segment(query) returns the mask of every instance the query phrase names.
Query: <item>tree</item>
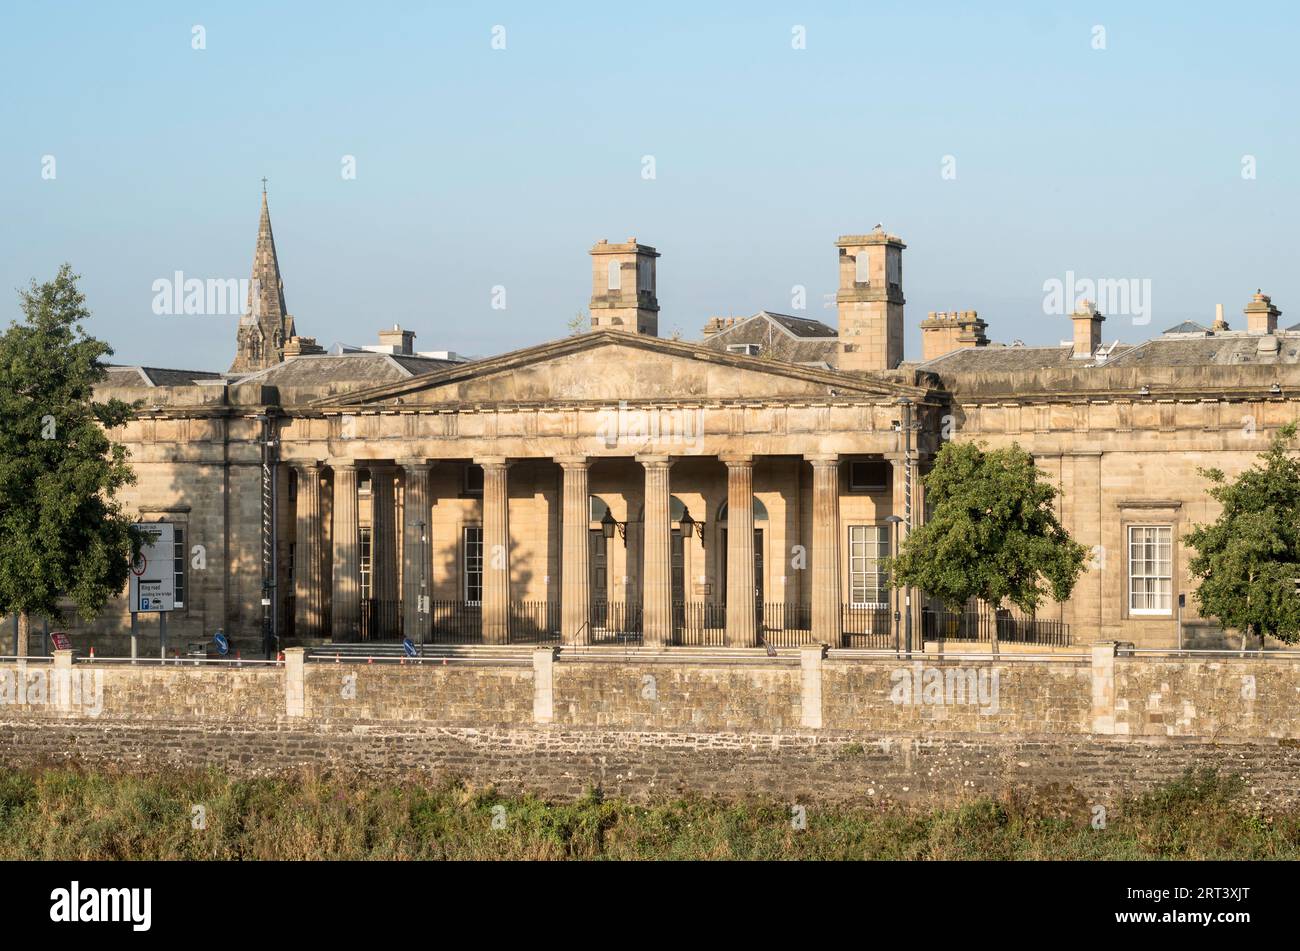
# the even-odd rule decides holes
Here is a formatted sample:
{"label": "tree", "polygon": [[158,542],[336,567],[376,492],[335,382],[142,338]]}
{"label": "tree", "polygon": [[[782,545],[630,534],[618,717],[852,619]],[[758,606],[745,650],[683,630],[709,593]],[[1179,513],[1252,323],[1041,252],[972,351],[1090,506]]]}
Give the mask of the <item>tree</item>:
{"label": "tree", "polygon": [[[1048,595],[1060,602],[1068,598],[1084,568],[1088,550],[1073,539],[1060,524],[1051,506],[1058,490],[1042,480],[1030,454],[1017,445],[987,452],[978,444],[944,444],[930,473],[922,479],[933,515],[910,535],[890,564],[895,587],[915,586],[942,600],[946,608],[959,612],[973,597],[989,602],[997,612],[1008,601],[1031,615]],[[998,647],[995,623],[992,645]]]}
{"label": "tree", "polygon": [[588,317],[586,313],[580,310],[565,324],[570,336],[578,335],[586,331],[588,324]]}
{"label": "tree", "polygon": [[91,316],[70,266],[64,263],[53,280],[20,292],[23,320],[13,322],[0,338],[0,612],[19,614],[17,654],[28,654],[31,616],[36,613],[65,624],[61,602],[71,600],[83,616],[92,616],[123,589],[141,543],[115,494],[135,479],[123,446],[111,443],[107,432],[129,421],[133,409],[121,401],[93,403],[93,385],[107,375],[102,358],[113,354],[108,344],[86,335],[79,322]]}
{"label": "tree", "polygon": [[1243,650],[1248,632],[1256,636],[1267,634],[1290,644],[1300,640],[1300,597],[1297,593],[1297,581],[1300,577],[1300,462],[1288,452],[1296,436],[1296,424],[1288,424],[1278,432],[1256,463],[1230,483],[1220,469],[1197,470],[1213,483],[1208,493],[1223,507],[1218,519],[1209,525],[1196,525],[1183,539],[1196,552],[1187,565],[1192,576],[1201,580],[1194,594],[1203,616],[1216,618],[1225,628],[1241,630]]}

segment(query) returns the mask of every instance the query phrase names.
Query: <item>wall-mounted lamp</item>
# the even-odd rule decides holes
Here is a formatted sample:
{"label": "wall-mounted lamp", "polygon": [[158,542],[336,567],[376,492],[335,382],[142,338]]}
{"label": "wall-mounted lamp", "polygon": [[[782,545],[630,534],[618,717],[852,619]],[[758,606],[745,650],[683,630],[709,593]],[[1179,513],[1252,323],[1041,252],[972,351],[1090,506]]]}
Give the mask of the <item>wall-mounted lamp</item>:
{"label": "wall-mounted lamp", "polygon": [[612,539],[616,528],[618,529],[620,536],[625,543],[626,541],[626,523],[621,523],[614,519],[610,511],[607,509],[600,523],[603,534],[606,539]]}
{"label": "wall-mounted lamp", "polygon": [[698,532],[700,537],[704,538],[705,522],[696,522],[691,516],[688,509],[684,509],[682,516],[679,522],[682,538],[687,539],[692,537],[693,532]]}

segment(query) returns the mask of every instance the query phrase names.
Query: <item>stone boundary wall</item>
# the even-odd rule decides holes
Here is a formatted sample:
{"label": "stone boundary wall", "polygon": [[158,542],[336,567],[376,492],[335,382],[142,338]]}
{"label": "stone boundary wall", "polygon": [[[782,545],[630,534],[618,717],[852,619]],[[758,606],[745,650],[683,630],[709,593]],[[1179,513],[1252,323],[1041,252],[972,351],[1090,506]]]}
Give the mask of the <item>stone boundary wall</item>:
{"label": "stone boundary wall", "polygon": [[940,803],[979,793],[1051,786],[1082,802],[1104,803],[1206,764],[1243,775],[1259,801],[1292,803],[1300,799],[1300,655],[1181,657],[1127,653],[1112,642],[1078,655],[897,658],[840,654],[813,647],[776,658],[568,652],[548,648],[509,656],[408,663],[307,662],[301,649],[289,650],[284,664],[241,667],[73,662],[71,652],[60,652],[52,663],[0,664],[0,760],[14,764],[69,761],[140,768],[222,766],[241,773],[273,773],[305,767],[383,775],[452,778],[565,798],[599,785],[606,793],[642,797],[685,792]]}

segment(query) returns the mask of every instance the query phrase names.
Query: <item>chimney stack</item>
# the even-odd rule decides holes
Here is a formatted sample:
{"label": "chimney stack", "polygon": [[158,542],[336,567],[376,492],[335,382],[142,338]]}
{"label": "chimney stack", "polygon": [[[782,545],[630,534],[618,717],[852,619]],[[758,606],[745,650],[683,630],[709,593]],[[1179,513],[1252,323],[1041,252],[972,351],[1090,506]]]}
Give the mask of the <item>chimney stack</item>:
{"label": "chimney stack", "polygon": [[895,369],[903,361],[904,313],[905,300],[902,292],[901,255],[906,246],[901,239],[886,232],[880,224],[868,235],[841,235],[835,243],[839,249],[839,289],[837,293],[839,349],[838,369],[842,371],[881,371]]}
{"label": "chimney stack", "polygon": [[413,343],[415,336],[414,332],[402,329],[395,323],[391,330],[387,329],[378,332],[379,347],[387,348],[390,353],[401,355],[413,355]]}
{"label": "chimney stack", "polygon": [[656,260],[660,255],[653,247],[642,245],[633,237],[623,244],[612,244],[603,239],[590,250],[593,267],[592,294],[590,301],[590,321],[592,330],[613,329],[658,336],[658,305],[656,293]]}
{"label": "chimney stack", "polygon": [[926,320],[921,322],[923,352],[922,361],[928,361],[960,349],[987,346],[989,340],[985,334],[988,324],[979,317],[977,311],[929,312]]}
{"label": "chimney stack", "polygon": [[1091,301],[1082,300],[1071,317],[1074,330],[1073,359],[1088,359],[1093,357],[1101,343],[1101,325],[1105,318],[1094,307]]}
{"label": "chimney stack", "polygon": [[1282,314],[1272,303],[1270,297],[1258,289],[1251,302],[1247,304],[1243,311],[1247,319],[1247,331],[1252,334],[1273,334],[1277,328],[1277,318]]}

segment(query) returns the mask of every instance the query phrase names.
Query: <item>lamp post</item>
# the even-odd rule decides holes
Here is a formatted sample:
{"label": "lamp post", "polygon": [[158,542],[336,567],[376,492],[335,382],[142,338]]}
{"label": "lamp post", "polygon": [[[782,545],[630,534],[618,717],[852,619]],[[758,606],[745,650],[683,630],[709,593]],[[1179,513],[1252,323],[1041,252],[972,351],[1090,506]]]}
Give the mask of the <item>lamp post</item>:
{"label": "lamp post", "polygon": [[[900,613],[898,607],[898,600],[900,596],[897,588],[894,584],[895,572],[891,563],[890,582],[890,593],[893,604],[893,625],[895,636],[895,648],[897,653],[900,648]],[[893,557],[897,557],[897,551],[899,527],[903,520],[898,514],[892,514],[883,520],[892,527],[891,552]],[[909,650],[910,648],[910,631],[909,633]]]}
{"label": "lamp post", "polygon": [[419,561],[420,567],[419,590],[417,598],[417,632],[422,644],[424,640],[424,617],[430,614],[430,606],[427,591],[426,564],[427,556],[427,543],[426,524],[422,519],[416,523],[419,534]]}

